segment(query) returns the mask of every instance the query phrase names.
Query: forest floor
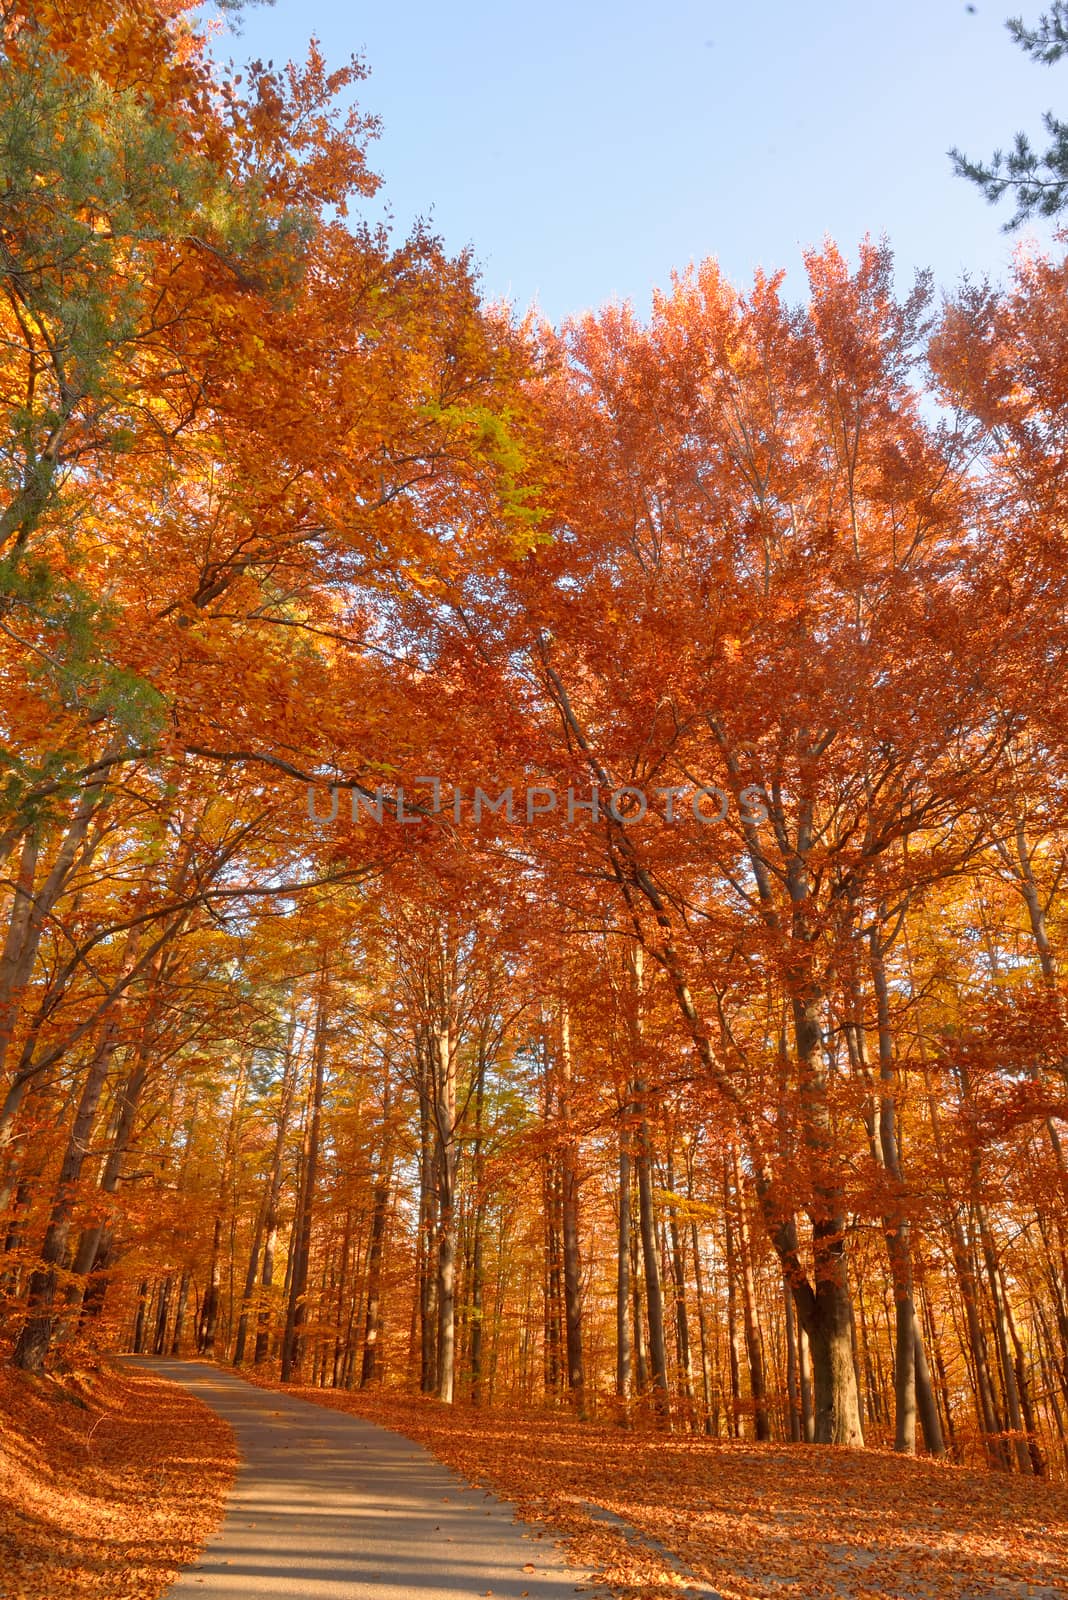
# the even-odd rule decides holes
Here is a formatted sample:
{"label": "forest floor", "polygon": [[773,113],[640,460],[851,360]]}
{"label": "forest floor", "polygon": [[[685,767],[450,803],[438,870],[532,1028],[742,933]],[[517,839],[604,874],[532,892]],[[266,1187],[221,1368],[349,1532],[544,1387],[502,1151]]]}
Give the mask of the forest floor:
{"label": "forest floor", "polygon": [[180,1568],[193,1561],[218,1520],[237,1466],[231,1429],[186,1391],[138,1372],[117,1372],[107,1364],[57,1377],[32,1378],[0,1364],[0,1595],[6,1600],[156,1600]]}
{"label": "forest floor", "polygon": [[[1063,1600],[1068,1563],[1068,1490],[1040,1482],[871,1451],[738,1443],[599,1424],[581,1425],[569,1415],[478,1410],[382,1393],[368,1396],[303,1387],[284,1392],[389,1428],[424,1446],[445,1465],[514,1505],[518,1515],[568,1541],[569,1558],[624,1600],[678,1600],[684,1594],[739,1600]],[[188,1392],[136,1370],[104,1367],[34,1381],[0,1365],[0,1595],[6,1600],[156,1600],[179,1568],[194,1562],[219,1519],[236,1467],[231,1429]]]}
{"label": "forest floor", "polygon": [[749,1444],[577,1423],[571,1416],[488,1411],[382,1394],[372,1396],[304,1387],[285,1391],[392,1428],[424,1446],[463,1476],[514,1503],[519,1515],[567,1539],[570,1556],[625,1600],[678,1600],[687,1592],[739,1600],[1055,1600],[1068,1594],[1068,1490],[1031,1479],[896,1456],[889,1451]]}

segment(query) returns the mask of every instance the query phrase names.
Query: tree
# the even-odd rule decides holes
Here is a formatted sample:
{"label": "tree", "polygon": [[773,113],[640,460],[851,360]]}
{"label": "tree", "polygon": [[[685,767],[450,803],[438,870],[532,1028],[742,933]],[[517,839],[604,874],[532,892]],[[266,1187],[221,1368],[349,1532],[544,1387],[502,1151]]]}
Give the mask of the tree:
{"label": "tree", "polygon": [[[974,161],[955,149],[950,152],[955,172],[976,184],[989,202],[995,204],[1007,193],[1013,194],[1017,210],[1005,227],[1009,232],[1033,216],[1054,217],[1068,207],[1068,122],[1047,111],[1042,119],[1050,141],[1045,151],[1037,151],[1026,133],[1017,132],[1012,149],[1007,152],[996,150],[988,162]],[[1043,14],[1034,28],[1026,26],[1021,18],[1011,18],[1006,25],[1015,43],[1034,61],[1051,66],[1068,53],[1068,3],[1064,0],[1054,0],[1048,12]]]}
{"label": "tree", "polygon": [[481,304],[473,270],[421,230],[400,243],[342,213],[369,191],[366,119],[337,105],[360,69],[330,73],[314,48],[303,66],[220,75],[180,3],[37,4],[12,9],[12,76],[0,90],[16,171],[0,295],[0,518],[10,512],[0,619],[0,1332],[29,1371],[114,1345],[228,1356],[301,1384],[415,1386],[437,1401],[560,1407],[683,1432],[927,1450],[1032,1475],[1068,1467],[1068,985],[1068,513],[1068,320],[1064,262],[1029,261],[1006,290],[966,288],[938,314],[927,282],[900,296],[887,246],[813,252],[802,305],[763,275],[741,294],[706,262],[657,297],[649,320],[615,306],[557,332]]}

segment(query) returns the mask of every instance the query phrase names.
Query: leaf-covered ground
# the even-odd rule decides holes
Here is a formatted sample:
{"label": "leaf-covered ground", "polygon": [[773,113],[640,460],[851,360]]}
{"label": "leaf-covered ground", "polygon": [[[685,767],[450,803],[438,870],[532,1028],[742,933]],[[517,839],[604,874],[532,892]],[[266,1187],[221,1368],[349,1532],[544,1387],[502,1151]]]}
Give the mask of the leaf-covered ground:
{"label": "leaf-covered ground", "polygon": [[[573,1557],[628,1600],[677,1600],[686,1589],[711,1590],[729,1600],[871,1600],[901,1597],[905,1600],[1061,1600],[1068,1591],[1068,1492],[1033,1480],[896,1457],[890,1452],[751,1445],[578,1424],[566,1417],[450,1409],[429,1401],[301,1389],[303,1397],[378,1421],[424,1444],[443,1462],[515,1503],[520,1514],[569,1537]],[[605,1526],[603,1512],[613,1513],[629,1527]]]}
{"label": "leaf-covered ground", "polygon": [[108,1596],[121,1600],[157,1600],[180,1567],[192,1562],[217,1522],[237,1466],[230,1428],[184,1390],[139,1373],[103,1367],[58,1380],[30,1378],[0,1365],[0,1595],[6,1600],[88,1600]]}

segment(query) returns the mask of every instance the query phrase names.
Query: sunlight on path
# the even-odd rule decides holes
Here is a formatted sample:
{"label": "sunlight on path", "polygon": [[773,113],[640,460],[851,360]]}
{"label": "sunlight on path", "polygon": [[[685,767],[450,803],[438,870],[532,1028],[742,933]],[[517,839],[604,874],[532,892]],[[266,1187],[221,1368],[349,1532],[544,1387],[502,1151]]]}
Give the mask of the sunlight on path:
{"label": "sunlight on path", "polygon": [[195,1565],[181,1574],[168,1595],[184,1600],[415,1600],[492,1595],[495,1600],[572,1600],[576,1592],[593,1595],[587,1575],[569,1565],[551,1538],[514,1521],[510,1507],[482,1490],[470,1487],[414,1443],[373,1425],[292,1397],[263,1390],[205,1363],[132,1357],[129,1364],[182,1384],[232,1425],[243,1459],[223,1522]]}

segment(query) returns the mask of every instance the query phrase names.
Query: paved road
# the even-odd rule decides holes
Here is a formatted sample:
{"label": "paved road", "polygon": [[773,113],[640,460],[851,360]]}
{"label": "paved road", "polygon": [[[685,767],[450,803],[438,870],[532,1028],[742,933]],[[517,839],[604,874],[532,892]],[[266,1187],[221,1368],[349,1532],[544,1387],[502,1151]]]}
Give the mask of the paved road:
{"label": "paved road", "polygon": [[497,1600],[570,1600],[590,1579],[568,1563],[548,1536],[514,1521],[510,1506],[469,1485],[408,1439],[346,1414],[257,1387],[206,1363],[129,1357],[131,1364],[183,1385],[232,1425],[243,1460],[221,1526],[194,1566],[183,1572],[168,1593],[175,1600],[444,1600],[491,1595]]}

